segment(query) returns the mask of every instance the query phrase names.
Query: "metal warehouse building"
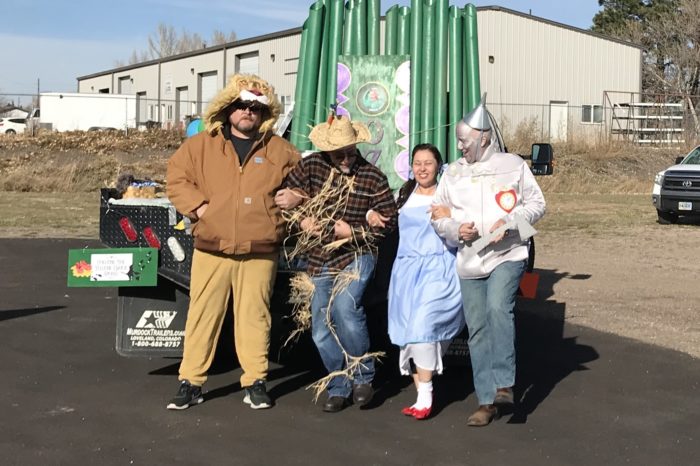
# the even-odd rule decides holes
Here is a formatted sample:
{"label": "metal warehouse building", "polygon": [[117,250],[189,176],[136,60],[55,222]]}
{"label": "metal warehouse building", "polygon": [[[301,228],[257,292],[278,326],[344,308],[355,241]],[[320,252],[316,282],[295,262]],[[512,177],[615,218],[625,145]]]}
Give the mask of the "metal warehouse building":
{"label": "metal warehouse building", "polygon": [[[603,134],[610,119],[608,108],[630,101],[629,94],[641,92],[641,49],[635,45],[541,18],[500,7],[490,6],[477,8],[481,88],[482,92],[488,92],[489,107],[503,126],[512,131],[521,123],[529,123],[540,132],[539,139],[556,141]],[[166,128],[181,127],[187,119],[202,112],[211,98],[224,86],[228,77],[238,72],[258,74],[273,84],[286,112],[292,108],[302,28],[296,28],[174,56],[78,77],[78,92],[134,94],[138,97],[138,122],[157,122]]]}

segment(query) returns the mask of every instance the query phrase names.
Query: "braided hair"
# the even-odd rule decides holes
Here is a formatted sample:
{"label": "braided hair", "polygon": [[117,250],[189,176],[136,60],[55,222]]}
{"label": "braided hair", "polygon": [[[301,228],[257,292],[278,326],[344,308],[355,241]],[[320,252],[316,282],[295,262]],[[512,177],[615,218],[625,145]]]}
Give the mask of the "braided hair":
{"label": "braided hair", "polygon": [[[406,202],[415,189],[416,185],[416,180],[412,175],[409,180],[404,183],[400,189],[396,203],[399,210]],[[440,168],[443,164],[443,160],[439,151],[435,145],[427,143],[423,143],[415,146],[412,151],[411,156],[411,162],[418,151],[425,150],[429,151],[433,156],[437,165],[437,172],[440,173]]]}

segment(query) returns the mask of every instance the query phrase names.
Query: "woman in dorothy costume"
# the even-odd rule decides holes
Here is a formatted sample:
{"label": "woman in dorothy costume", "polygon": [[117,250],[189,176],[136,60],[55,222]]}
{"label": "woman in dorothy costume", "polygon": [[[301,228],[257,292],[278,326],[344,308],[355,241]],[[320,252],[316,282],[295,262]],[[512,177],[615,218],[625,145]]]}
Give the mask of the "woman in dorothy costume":
{"label": "woman in dorothy costume", "polygon": [[389,291],[388,328],[391,341],[400,347],[399,365],[402,374],[411,375],[417,390],[417,403],[402,410],[403,414],[419,419],[424,419],[430,416],[433,398],[432,379],[434,374],[441,374],[443,369],[442,359],[451,341],[464,327],[464,320],[459,280],[456,273],[454,251],[448,249],[441,238],[436,234],[430,222],[432,202],[437,185],[437,177],[444,162],[437,148],[430,144],[419,144],[412,150],[412,166],[413,178],[405,183],[399,192],[397,202],[399,209],[399,245],[391,276]]}

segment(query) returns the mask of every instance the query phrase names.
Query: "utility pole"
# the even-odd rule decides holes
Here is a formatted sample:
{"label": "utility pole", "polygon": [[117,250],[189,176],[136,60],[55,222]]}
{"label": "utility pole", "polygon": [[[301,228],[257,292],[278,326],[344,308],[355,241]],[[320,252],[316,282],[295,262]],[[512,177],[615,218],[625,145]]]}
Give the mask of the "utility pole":
{"label": "utility pole", "polygon": [[[32,136],[36,136],[38,130],[39,120],[36,116],[33,116],[31,120],[31,132]],[[37,90],[36,99],[32,106],[33,107],[32,111],[39,106],[40,98],[40,78],[37,78]]]}

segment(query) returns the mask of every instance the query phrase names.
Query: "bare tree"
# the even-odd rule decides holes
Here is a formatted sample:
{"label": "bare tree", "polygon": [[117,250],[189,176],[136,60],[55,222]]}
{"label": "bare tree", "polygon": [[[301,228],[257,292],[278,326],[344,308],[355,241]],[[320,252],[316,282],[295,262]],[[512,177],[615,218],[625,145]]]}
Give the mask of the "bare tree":
{"label": "bare tree", "polygon": [[141,51],[133,50],[128,60],[128,64],[130,65],[144,62],[149,60],[152,59],[152,58],[147,51]]}
{"label": "bare tree", "polygon": [[598,3],[605,8],[594,19],[594,30],[612,35],[641,45],[643,49],[643,90],[648,93],[680,95],[687,105],[694,122],[696,130],[700,130],[700,123],[697,112],[698,98],[700,91],[700,2],[696,0],[664,0],[660,1],[614,0],[602,0]]}
{"label": "bare tree", "polygon": [[699,92],[700,81],[700,3],[696,0],[680,0],[678,10],[672,14],[663,15],[656,21],[650,24],[650,32],[656,39],[657,47],[655,51],[655,56],[651,56],[656,63],[663,63],[663,68],[655,67],[649,70],[653,78],[665,89],[684,94],[695,95]]}
{"label": "bare tree", "polygon": [[176,47],[177,53],[183,53],[207,47],[203,38],[199,34],[195,33],[190,33],[184,30],[176,42]]}
{"label": "bare tree", "polygon": [[211,45],[222,45],[227,43],[236,41],[237,37],[235,32],[232,31],[227,34],[225,32],[218,30],[214,30],[211,37]]}
{"label": "bare tree", "polygon": [[148,48],[151,58],[159,58],[171,56],[178,53],[178,35],[173,26],[169,26],[163,23],[159,23],[155,35],[150,35],[148,38]]}
{"label": "bare tree", "polygon": [[[177,33],[174,27],[161,22],[157,28],[156,32],[148,37],[148,49],[144,51],[140,51],[134,50],[128,60],[128,64],[136,64],[153,59],[162,58],[204,48],[208,45],[199,33],[191,33],[183,29],[181,33]],[[211,38],[210,45],[220,45],[231,42],[236,41],[236,33],[232,31],[228,34],[219,30],[213,30]],[[119,60],[114,62],[116,67],[120,67],[125,65],[124,60]]]}
{"label": "bare tree", "polygon": [[650,24],[651,32],[657,39],[656,55],[651,57],[658,66],[647,67],[647,72],[655,82],[656,87],[664,91],[683,95],[694,121],[696,131],[700,130],[700,123],[696,109],[698,104],[697,100],[700,89],[700,3],[696,0],[679,0],[678,10],[670,14],[662,15],[658,20]]}

